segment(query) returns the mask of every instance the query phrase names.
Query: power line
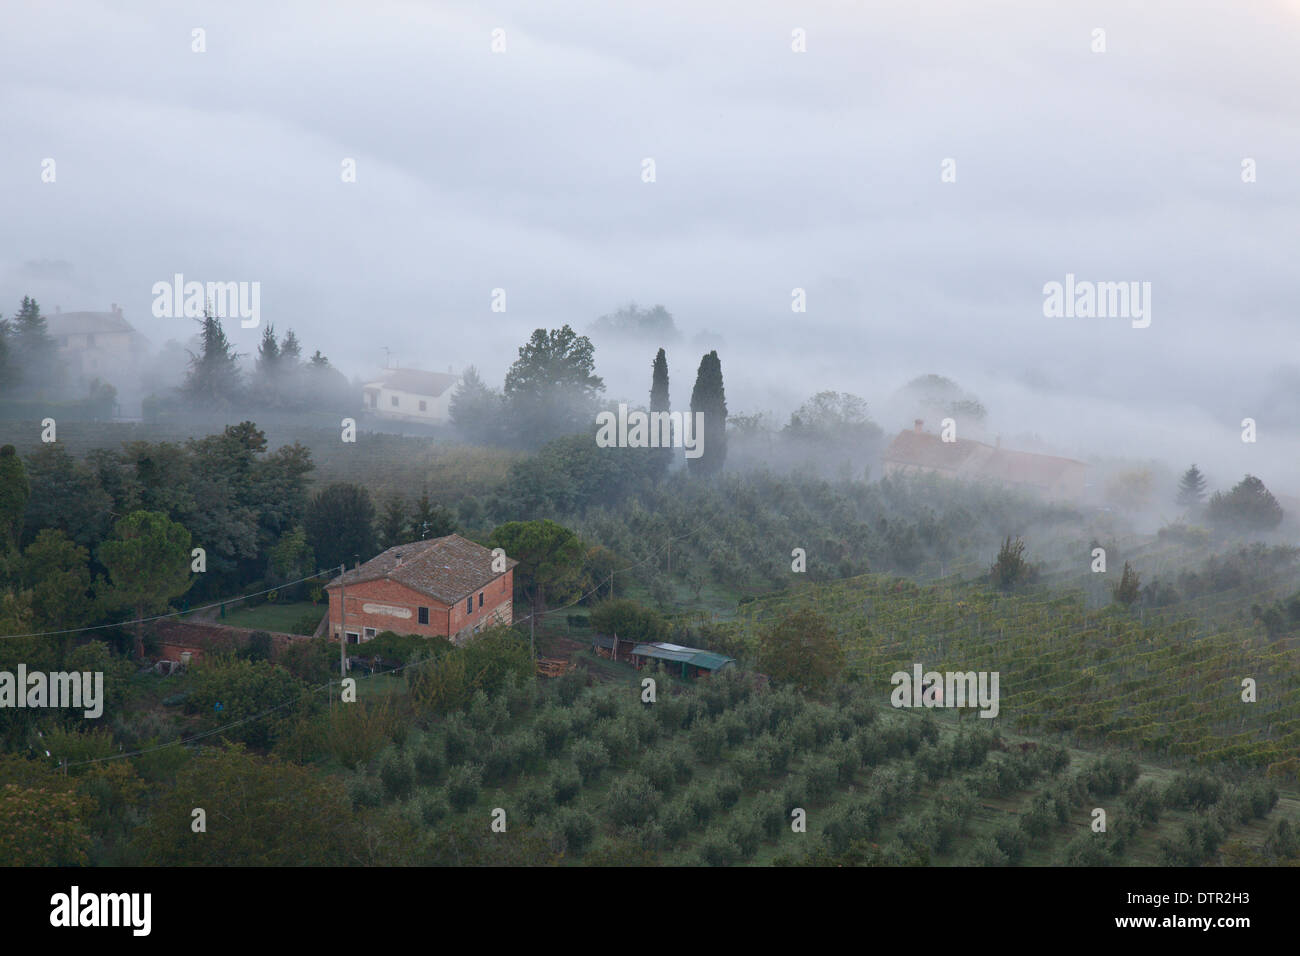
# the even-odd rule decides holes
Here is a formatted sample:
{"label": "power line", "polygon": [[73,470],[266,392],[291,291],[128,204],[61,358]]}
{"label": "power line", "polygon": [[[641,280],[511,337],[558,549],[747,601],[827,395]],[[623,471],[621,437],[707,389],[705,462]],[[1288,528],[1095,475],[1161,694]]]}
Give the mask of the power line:
{"label": "power line", "polygon": [[170,612],[150,617],[129,620],[121,622],[71,629],[20,634],[0,635],[0,639],[51,636],[82,633],[99,630],[124,627],[190,614],[232,603],[316,579],[331,573],[334,569],[327,569],[297,580],[286,582],[264,590],[228,598],[206,605],[186,610]]}

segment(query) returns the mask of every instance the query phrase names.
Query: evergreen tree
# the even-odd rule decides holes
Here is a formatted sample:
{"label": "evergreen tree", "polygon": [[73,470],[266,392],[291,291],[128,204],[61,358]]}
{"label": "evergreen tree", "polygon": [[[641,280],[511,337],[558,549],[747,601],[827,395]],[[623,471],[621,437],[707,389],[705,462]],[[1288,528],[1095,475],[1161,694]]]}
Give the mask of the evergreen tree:
{"label": "evergreen tree", "polygon": [[25,468],[13,445],[7,444],[0,448],[0,557],[11,548],[17,550],[21,539],[24,517],[30,495],[30,486]]}
{"label": "evergreen tree", "polygon": [[409,540],[408,531],[408,517],[405,503],[401,496],[393,495],[387,500],[380,521],[380,529],[381,547],[386,549]]}
{"label": "evergreen tree", "polygon": [[717,353],[715,349],[702,357],[690,402],[693,429],[696,413],[703,413],[703,426],[700,434],[694,436],[696,441],[702,441],[702,455],[687,458],[688,467],[693,474],[712,475],[720,472],[726,459],[727,446],[726,425],[727,411],[721,365]]}
{"label": "evergreen tree", "polygon": [[1218,530],[1251,532],[1271,530],[1281,523],[1284,513],[1281,507],[1259,478],[1247,474],[1227,495],[1217,492],[1210,499],[1208,510],[1210,523]]}
{"label": "evergreen tree", "polygon": [[[653,363],[652,386],[650,397],[650,412],[670,412],[669,383],[668,370],[665,351],[660,347]],[[661,479],[666,473],[670,465],[673,455],[671,447],[665,447],[655,452],[656,458],[652,473],[656,480]]]}
{"label": "evergreen tree", "polygon": [[24,295],[19,311],[10,322],[10,342],[13,353],[11,366],[16,372],[16,378],[30,387],[35,387],[43,393],[46,386],[55,383],[58,377],[57,356],[55,342],[48,332],[46,320],[41,314],[37,301]]}
{"label": "evergreen tree", "polygon": [[276,339],[273,323],[268,323],[264,328],[256,359],[256,383],[255,387],[259,400],[271,405],[280,404],[280,365],[281,351]]}
{"label": "evergreen tree", "polygon": [[240,383],[238,357],[226,335],[220,319],[205,308],[204,317],[199,321],[201,328],[200,354],[190,353],[190,368],[181,390],[193,407],[205,409],[230,407],[237,400]]}
{"label": "evergreen tree", "polygon": [[296,368],[301,362],[301,346],[293,330],[289,329],[281,341],[279,350],[282,361],[288,368]]}
{"label": "evergreen tree", "polygon": [[1206,497],[1206,479],[1194,463],[1182,476],[1176,501],[1179,506],[1185,508],[1193,508],[1200,504]]}
{"label": "evergreen tree", "polygon": [[1112,586],[1112,592],[1115,601],[1129,607],[1138,599],[1140,592],[1140,575],[1127,560],[1124,565],[1120,582]]}
{"label": "evergreen tree", "polygon": [[480,444],[492,444],[503,436],[503,423],[506,419],[503,395],[486,385],[473,365],[463,371],[459,384],[450,398],[449,413],[451,421],[462,437],[469,441]]}
{"label": "evergreen tree", "polygon": [[415,539],[424,540],[442,537],[454,533],[456,529],[455,519],[450,510],[440,505],[432,504],[427,492],[423,492],[416,503],[411,523],[412,533]]}

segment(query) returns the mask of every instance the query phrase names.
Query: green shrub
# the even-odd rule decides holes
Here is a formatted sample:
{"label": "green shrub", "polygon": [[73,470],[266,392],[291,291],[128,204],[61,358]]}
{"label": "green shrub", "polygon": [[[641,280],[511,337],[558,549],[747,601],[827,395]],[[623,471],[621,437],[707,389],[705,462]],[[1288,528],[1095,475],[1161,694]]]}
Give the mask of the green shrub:
{"label": "green shrub", "polygon": [[1010,863],[1014,865],[1022,859],[1028,847],[1028,841],[1026,831],[1021,827],[1007,824],[1001,827],[993,833],[993,840],[997,847],[1007,858]]}
{"label": "green shrub", "polygon": [[726,831],[727,838],[737,849],[740,859],[747,860],[752,858],[758,851],[762,838],[762,825],[757,813],[752,810],[735,814],[731,818]]}
{"label": "green shrub", "polygon": [[694,830],[697,821],[694,810],[686,796],[684,795],[664,806],[660,816],[660,821],[669,840],[676,842],[681,840]]}
{"label": "green shrub", "polygon": [[245,659],[254,662],[271,660],[273,656],[273,640],[271,634],[265,631],[258,630],[250,633],[248,637],[248,643],[242,650],[241,656]]}
{"label": "green shrub", "polygon": [[568,852],[574,855],[580,855],[590,846],[596,831],[596,820],[588,813],[579,809],[566,807],[557,808],[550,820],[548,829],[561,835],[565,842]]}
{"label": "green shrub", "polygon": [[436,784],[441,778],[446,769],[443,754],[440,750],[436,749],[427,741],[423,741],[419,746],[413,748],[412,757],[416,778],[420,785],[425,786]]}
{"label": "green shrub", "polygon": [[758,798],[755,805],[762,830],[765,837],[769,839],[775,839],[780,835],[788,820],[781,795],[769,790]]}
{"label": "green shrub", "polygon": [[1112,859],[1107,849],[1105,834],[1088,832],[1078,835],[1066,845],[1063,855],[1065,865],[1073,867],[1084,866],[1091,867],[1106,866],[1112,864]]}
{"label": "green shrub", "polygon": [[1002,850],[995,838],[987,837],[978,840],[973,844],[963,860],[963,865],[981,867],[1002,867],[1009,866],[1011,862],[1006,852]]}
{"label": "green shrub", "polygon": [[551,779],[536,779],[523,784],[516,789],[515,794],[518,810],[525,823],[532,824],[557,807],[555,786]]}
{"label": "green shrub", "polygon": [[659,805],[660,797],[646,777],[639,773],[629,773],[617,779],[610,788],[607,805],[608,816],[617,827],[636,827],[645,824],[655,815]]}
{"label": "green shrub", "polygon": [[556,769],[550,779],[551,784],[554,791],[556,805],[562,805],[569,803],[580,793],[583,783],[582,777],[578,769],[571,763],[565,763]]}
{"label": "green shrub", "polygon": [[380,761],[379,774],[386,797],[390,800],[404,800],[411,794],[415,781],[415,774],[413,761],[409,753],[391,747],[384,752]]}
{"label": "green shrub", "polygon": [[1125,803],[1129,811],[1141,826],[1152,826],[1159,822],[1162,806],[1162,793],[1152,781],[1145,781],[1131,789],[1126,798]]}
{"label": "green shrub", "polygon": [[741,855],[739,850],[728,834],[720,833],[710,833],[702,841],[698,850],[700,860],[707,866],[723,867],[732,865],[738,861]]}
{"label": "green shrub", "polygon": [[700,760],[707,764],[714,764],[720,760],[726,741],[725,733],[716,721],[710,721],[699,724],[691,731],[690,740],[696,754]]}
{"label": "green shrub", "polygon": [[348,792],[354,809],[380,807],[383,803],[383,788],[380,781],[363,773],[358,773],[348,780]]}
{"label": "green shrub", "polygon": [[717,794],[711,786],[697,782],[687,789],[683,795],[682,800],[689,809],[693,820],[693,828],[701,828],[711,818],[718,807]]}
{"label": "green shrub", "polygon": [[1171,780],[1164,793],[1164,805],[1170,809],[1180,810],[1208,808],[1217,802],[1223,790],[1223,783],[1218,779],[1205,771],[1181,774]]}
{"label": "green shrub", "polygon": [[808,762],[804,772],[804,776],[806,781],[808,798],[816,803],[828,799],[833,791],[838,778],[836,765],[831,758],[823,756],[817,756]]}
{"label": "green shrub", "polygon": [[740,779],[733,772],[725,771],[719,775],[714,784],[714,788],[719,805],[724,809],[731,809],[740,799],[743,789]]}
{"label": "green shrub", "polygon": [[443,724],[444,751],[447,764],[451,766],[463,763],[476,754],[479,749],[479,738],[477,733],[462,714],[453,714]]}
{"label": "green shrub", "polygon": [[481,789],[483,778],[483,766],[478,764],[463,764],[453,768],[449,775],[446,789],[449,804],[458,811],[464,811],[477,802]]}
{"label": "green shrub", "polygon": [[568,716],[559,708],[552,704],[548,704],[539,714],[534,722],[533,727],[540,734],[546,755],[555,756],[563,749],[569,734],[570,724]]}
{"label": "green shrub", "polygon": [[669,753],[663,749],[655,749],[646,754],[641,761],[638,768],[650,781],[656,790],[665,795],[671,794],[677,785],[676,767]]}
{"label": "green shrub", "polygon": [[573,762],[582,778],[583,785],[589,784],[601,774],[610,764],[609,754],[604,744],[594,740],[584,739],[576,742],[571,749],[571,755]]}
{"label": "green shrub", "polygon": [[417,802],[420,819],[426,824],[431,826],[435,825],[445,818],[449,812],[448,802],[444,791],[439,790],[422,795]]}

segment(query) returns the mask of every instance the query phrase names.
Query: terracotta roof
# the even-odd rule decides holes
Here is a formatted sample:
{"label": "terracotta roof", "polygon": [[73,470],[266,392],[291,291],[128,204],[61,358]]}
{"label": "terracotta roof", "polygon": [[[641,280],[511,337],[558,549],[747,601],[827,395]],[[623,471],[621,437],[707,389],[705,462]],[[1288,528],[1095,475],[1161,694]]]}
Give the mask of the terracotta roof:
{"label": "terracotta roof", "polygon": [[85,311],[60,313],[45,316],[48,334],[55,336],[77,334],[135,333],[134,327],[123,318],[120,312],[96,312]]}
{"label": "terracotta roof", "polygon": [[913,430],[907,430],[900,433],[890,444],[884,454],[885,460],[957,472],[971,456],[989,447],[977,442],[959,439],[953,442],[943,442],[937,435]]}
{"label": "terracotta roof", "polygon": [[1009,484],[1029,485],[1046,489],[1053,488],[1070,470],[1086,468],[1085,463],[1066,458],[1005,449],[970,440],[943,442],[937,435],[906,429],[895,438],[884,453],[884,459],[889,462],[947,471],[962,478],[987,479]]}
{"label": "terracotta roof", "polygon": [[1085,468],[1084,463],[1065,458],[997,448],[981,470],[981,474],[995,480],[1016,484],[1025,484],[1048,489],[1053,487],[1073,468]]}
{"label": "terracotta roof", "polygon": [[[454,534],[445,537],[397,545],[388,549],[360,566],[331,581],[327,588],[354,584],[383,579],[390,580],[432,597],[444,604],[451,605],[494,580],[503,573],[492,570],[492,551]],[[507,558],[507,570],[517,565],[518,561]]]}
{"label": "terracotta roof", "polygon": [[414,394],[435,397],[440,396],[460,380],[460,376],[448,373],[431,372],[411,368],[385,369],[381,374],[381,379],[374,382],[366,383],[367,387],[385,387]]}

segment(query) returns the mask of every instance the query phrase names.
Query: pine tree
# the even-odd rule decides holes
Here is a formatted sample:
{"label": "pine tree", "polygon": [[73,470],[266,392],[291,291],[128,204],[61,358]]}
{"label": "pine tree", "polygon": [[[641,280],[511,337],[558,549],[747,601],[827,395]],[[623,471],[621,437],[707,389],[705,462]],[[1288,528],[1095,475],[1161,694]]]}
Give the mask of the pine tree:
{"label": "pine tree", "polygon": [[1206,479],[1194,463],[1184,474],[1181,479],[1176,501],[1179,506],[1185,508],[1193,508],[1200,504],[1206,497]]}
{"label": "pine tree", "polygon": [[440,505],[433,505],[425,491],[417,501],[412,515],[411,530],[415,539],[422,540],[438,538],[454,533],[456,526],[454,517],[448,509]]}
{"label": "pine tree", "polygon": [[293,330],[289,329],[281,341],[279,350],[282,361],[290,368],[295,368],[301,361],[301,346]]}
{"label": "pine tree", "polygon": [[726,427],[727,409],[720,360],[715,349],[702,357],[690,402],[693,429],[696,413],[703,413],[703,426],[700,433],[694,436],[696,441],[703,441],[702,454],[695,457],[687,457],[688,466],[693,475],[712,475],[721,471],[726,457]]}
{"label": "pine tree", "polygon": [[1131,606],[1138,598],[1140,594],[1140,574],[1126,561],[1124,565],[1120,582],[1112,587],[1113,596],[1115,601],[1126,606]]}
{"label": "pine tree", "polygon": [[409,541],[408,528],[408,516],[405,503],[401,496],[394,495],[387,500],[382,516],[380,520],[380,529],[381,546],[387,548]]}
{"label": "pine tree", "polygon": [[461,435],[469,441],[480,444],[492,444],[502,437],[504,432],[503,423],[506,419],[503,395],[485,384],[474,366],[467,366],[462,374],[461,380],[450,398],[449,412],[451,421]]}
{"label": "pine tree", "polygon": [[273,323],[269,323],[264,328],[256,359],[256,374],[257,378],[256,389],[260,401],[270,405],[278,405],[280,393],[280,365],[281,351],[276,339]]}
{"label": "pine tree", "polygon": [[192,405],[199,408],[229,407],[237,400],[240,383],[240,371],[238,367],[238,357],[225,333],[219,318],[206,309],[203,317],[199,322],[201,326],[201,349],[199,354],[191,353],[189,373],[181,389]]}
{"label": "pine tree", "polygon": [[[652,386],[650,394],[650,412],[670,412],[669,383],[668,370],[665,351],[660,347],[653,363]],[[673,453],[670,441],[669,446],[655,451],[655,463],[651,473],[656,480],[662,479],[671,464]]]}
{"label": "pine tree", "polygon": [[56,347],[55,342],[48,332],[46,320],[41,314],[37,301],[24,295],[19,311],[9,322],[9,341],[12,349],[11,366],[16,378],[26,385],[36,387],[43,392],[45,386],[55,383],[58,371]]}

